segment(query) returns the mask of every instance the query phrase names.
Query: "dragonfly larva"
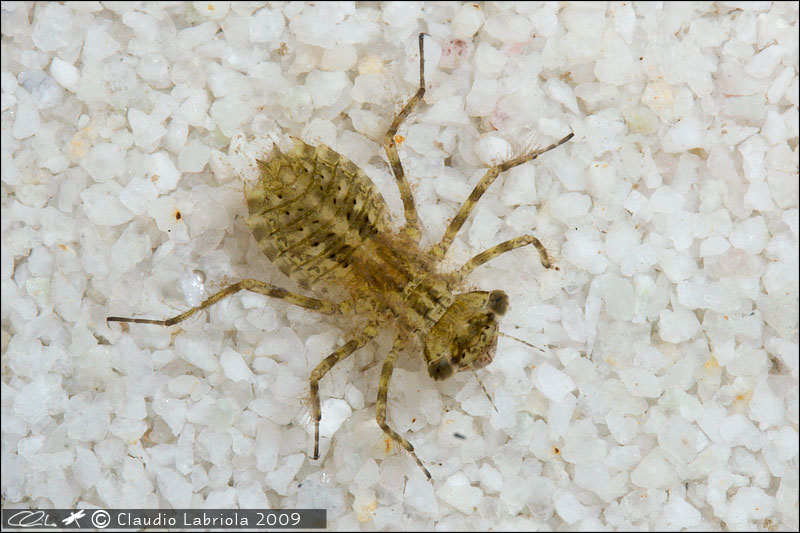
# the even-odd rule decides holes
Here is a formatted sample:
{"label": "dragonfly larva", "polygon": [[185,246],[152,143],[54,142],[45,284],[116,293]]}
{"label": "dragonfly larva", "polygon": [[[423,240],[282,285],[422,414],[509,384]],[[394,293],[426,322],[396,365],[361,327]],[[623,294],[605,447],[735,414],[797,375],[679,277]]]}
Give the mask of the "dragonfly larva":
{"label": "dragonfly larva", "polygon": [[[477,267],[506,252],[532,244],[538,251],[543,267],[553,268],[543,244],[533,235],[520,235],[477,254],[455,271],[441,273],[437,267],[475,206],[500,173],[530,161],[572,139],[572,132],[545,148],[529,151],[489,168],[449,224],[440,242],[425,250],[420,249],[421,226],[410,187],[398,155],[396,134],[399,127],[425,94],[423,35],[419,34],[420,82],[416,93],[395,117],[382,141],[403,202],[406,223],[396,231],[390,226],[386,202],[366,174],[351,161],[324,145],[312,146],[295,138],[293,148],[284,154],[276,147],[268,157],[257,162],[261,178],[251,187],[244,187],[249,216],[247,221],[263,254],[301,287],[325,298],[308,297],[255,279],[244,279],[221,290],[196,307],[166,320],[108,317],[108,321],[140,323],[172,326],[242,289],[289,301],[293,304],[322,313],[366,318],[362,331],[333,351],[310,374],[310,392],[315,430],[313,459],[319,458],[319,427],[321,416],[318,382],[339,362],[353,354],[386,327],[393,327],[395,338],[391,350],[383,362],[376,405],[376,420],[387,436],[407,450],[430,480],[430,473],[414,452],[414,447],[387,424],[387,399],[393,368],[401,350],[422,351],[430,378],[443,381],[458,371],[480,369],[492,361],[498,338],[498,318],[508,310],[509,299],[503,291],[463,291],[467,276]],[[339,287],[344,298],[331,299],[327,295],[329,287]]]}

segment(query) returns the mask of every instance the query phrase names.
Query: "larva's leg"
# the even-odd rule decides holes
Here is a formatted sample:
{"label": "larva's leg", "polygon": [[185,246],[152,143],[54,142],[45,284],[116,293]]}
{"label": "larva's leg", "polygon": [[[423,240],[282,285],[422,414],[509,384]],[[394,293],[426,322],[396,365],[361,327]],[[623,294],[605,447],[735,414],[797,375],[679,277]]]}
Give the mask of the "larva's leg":
{"label": "larva's leg", "polygon": [[397,346],[394,346],[385,360],[383,366],[379,384],[378,396],[376,404],[376,419],[379,426],[389,438],[407,450],[422,470],[428,479],[432,479],[429,472],[417,456],[412,445],[404,438],[390,428],[386,421],[386,412],[388,391],[390,380],[397,354]]}
{"label": "larva's leg", "polygon": [[440,259],[444,257],[452,242],[475,206],[485,192],[497,178],[500,173],[532,160],[570,140],[575,135],[571,133],[554,143],[544,148],[525,153],[513,159],[494,166],[488,169],[471,193],[447,228],[441,241],[429,251],[432,255]]}
{"label": "larva's leg", "polygon": [[363,333],[360,337],[351,340],[338,348],[318,364],[312,372],[309,379],[310,385],[310,394],[315,425],[315,441],[313,459],[315,460],[319,458],[319,426],[321,418],[321,409],[319,397],[319,381],[338,363],[365,345],[367,341],[375,337],[379,331],[376,324],[370,323],[364,329]]}
{"label": "larva's leg", "polygon": [[539,240],[535,237],[531,235],[526,235],[514,238],[499,244],[476,255],[464,264],[458,271],[461,276],[466,276],[476,268],[494,258],[502,254],[517,248],[532,244],[539,252],[541,264],[546,268],[558,270],[558,267],[552,265],[546,250]]}
{"label": "larva's leg", "polygon": [[415,242],[419,242],[421,235],[420,224],[413,196],[398,154],[395,136],[399,127],[422,98],[425,92],[424,69],[424,60],[423,33],[419,33],[420,66],[420,85],[418,90],[394,119],[384,138],[384,147],[399,189],[404,208],[406,223],[404,230]]}
{"label": "larva's leg", "polygon": [[252,279],[246,279],[227,287],[208,298],[198,306],[174,317],[162,320],[120,317],[112,316],[106,318],[107,322],[123,322],[149,324],[169,326],[179,323],[200,311],[211,306],[226,297],[242,290],[247,290],[268,296],[285,300],[290,303],[325,314],[332,314],[338,311],[338,305],[329,301],[306,297],[286,290],[271,284]]}

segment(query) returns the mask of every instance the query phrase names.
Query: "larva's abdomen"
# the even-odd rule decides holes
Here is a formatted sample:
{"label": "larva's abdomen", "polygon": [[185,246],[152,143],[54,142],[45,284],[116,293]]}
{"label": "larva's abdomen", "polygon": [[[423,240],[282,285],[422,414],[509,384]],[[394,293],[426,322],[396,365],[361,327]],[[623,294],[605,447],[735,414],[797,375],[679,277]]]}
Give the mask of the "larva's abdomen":
{"label": "larva's abdomen", "polygon": [[262,172],[259,182],[244,191],[250,215],[247,221],[263,253],[283,272],[303,287],[309,289],[333,280],[342,280],[348,277],[352,258],[366,240],[377,233],[387,231],[386,206],[382,197],[370,180],[354,163],[324,145],[314,147],[294,138],[294,148],[284,155],[276,147],[268,160],[257,162]]}

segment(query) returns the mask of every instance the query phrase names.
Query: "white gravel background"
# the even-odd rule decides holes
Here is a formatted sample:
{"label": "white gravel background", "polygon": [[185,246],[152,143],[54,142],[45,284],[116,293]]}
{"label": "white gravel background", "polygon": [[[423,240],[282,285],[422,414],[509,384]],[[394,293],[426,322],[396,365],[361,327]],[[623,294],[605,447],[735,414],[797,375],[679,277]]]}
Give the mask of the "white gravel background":
{"label": "white gravel background", "polygon": [[[3,507],[178,507],[327,507],[330,529],[550,530],[579,529],[798,530],[798,3],[281,3],[2,3],[2,493]],[[574,131],[576,138],[552,153],[501,176],[484,197],[449,252],[444,268],[455,268],[477,252],[514,236],[534,232],[550,250],[560,271],[543,271],[534,248],[516,250],[474,271],[474,287],[506,290],[512,302],[500,328],[541,348],[501,338],[494,363],[479,373],[497,408],[495,412],[471,374],[434,384],[413,351],[401,357],[390,388],[389,422],[413,443],[434,477],[429,483],[406,452],[388,447],[373,417],[380,363],[392,342],[390,330],[333,370],[323,383],[322,459],[312,462],[313,432],[305,405],[310,370],[351,334],[354,326],[256,295],[239,294],[177,327],[105,325],[106,315],[166,318],[190,307],[229,282],[248,277],[296,287],[264,259],[244,223],[243,182],[253,178],[252,159],[291,136],[331,146],[367,171],[401,224],[402,204],[379,142],[393,115],[417,89],[417,34],[426,31],[426,100],[403,127],[400,153],[426,229],[423,245],[435,242],[487,165]]]}

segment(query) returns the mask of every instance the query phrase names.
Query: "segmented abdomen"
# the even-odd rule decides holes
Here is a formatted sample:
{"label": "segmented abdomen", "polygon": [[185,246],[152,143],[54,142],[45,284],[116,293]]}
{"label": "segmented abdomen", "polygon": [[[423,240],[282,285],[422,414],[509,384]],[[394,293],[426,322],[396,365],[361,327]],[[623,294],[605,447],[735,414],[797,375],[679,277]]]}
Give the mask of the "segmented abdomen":
{"label": "segmented abdomen", "polygon": [[323,145],[315,147],[293,138],[294,146],[286,155],[275,148],[267,161],[257,161],[263,175],[253,188],[245,188],[245,195],[250,215],[247,220],[263,253],[288,276],[305,288],[324,288],[330,280],[343,280],[351,275],[352,259],[364,242],[376,234],[388,231],[385,202],[366,174],[348,159]]}

